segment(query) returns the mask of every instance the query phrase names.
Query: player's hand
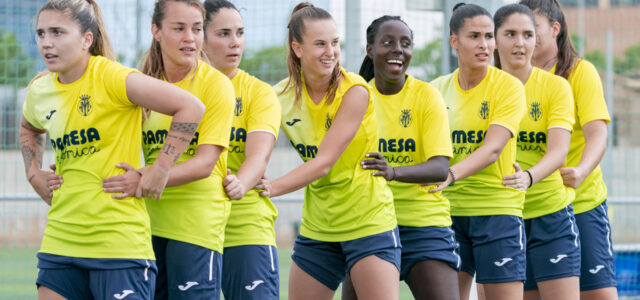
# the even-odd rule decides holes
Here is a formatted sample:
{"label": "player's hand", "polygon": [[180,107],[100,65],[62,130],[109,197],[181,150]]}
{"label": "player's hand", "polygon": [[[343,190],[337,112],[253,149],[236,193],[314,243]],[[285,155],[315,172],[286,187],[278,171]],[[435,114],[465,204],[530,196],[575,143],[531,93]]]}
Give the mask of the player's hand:
{"label": "player's hand", "polygon": [[269,179],[264,175],[263,175],[254,188],[254,189],[263,190],[260,192],[260,196],[264,196],[269,197],[271,193],[272,189],[271,183]]}
{"label": "player's hand", "polygon": [[449,173],[447,178],[445,181],[437,183],[429,183],[423,184],[423,186],[430,185],[436,185],[436,188],[429,190],[430,193],[434,193],[439,192],[443,190],[448,186],[450,185],[453,180],[450,173]]}
{"label": "player's hand", "polygon": [[141,173],[132,166],[126,163],[120,163],[115,166],[122,169],[126,172],[120,175],[110,177],[103,179],[102,184],[105,193],[115,193],[117,194],[112,195],[112,198],[117,199],[123,199],[129,197],[135,196],[138,185],[141,177]]}
{"label": "player's hand", "polygon": [[[27,174],[30,183],[36,192],[43,200],[46,204],[51,205],[51,201],[53,196],[53,191],[59,188],[63,182],[62,176],[53,172],[41,170],[35,170],[31,172],[33,173]],[[51,165],[50,168],[55,171],[55,165]]]}
{"label": "player's hand", "polygon": [[142,197],[153,198],[157,200],[160,199],[162,192],[165,187],[168,180],[169,175],[170,167],[163,167],[158,165],[154,163],[150,166],[146,167],[144,172],[142,172],[142,176],[139,181],[135,194],[138,198]]}
{"label": "player's hand", "polygon": [[377,152],[367,153],[366,157],[371,159],[362,160],[361,165],[363,169],[367,169],[378,170],[372,173],[373,176],[382,176],[388,181],[392,181],[395,177],[395,173],[394,168],[387,163],[383,155]]}
{"label": "player's hand", "polygon": [[560,173],[563,180],[564,185],[571,188],[578,188],[581,184],[586,178],[589,174],[576,167],[566,167],[560,169]]}
{"label": "player's hand", "polygon": [[513,165],[515,169],[515,173],[508,175],[503,178],[503,185],[512,188],[523,191],[526,191],[531,184],[530,178],[528,174],[522,170],[518,163],[514,163]]}
{"label": "player's hand", "polygon": [[232,174],[228,168],[227,172],[227,176],[223,180],[223,185],[226,193],[228,197],[232,200],[239,200],[243,197],[247,190],[242,183],[237,177],[236,175]]}

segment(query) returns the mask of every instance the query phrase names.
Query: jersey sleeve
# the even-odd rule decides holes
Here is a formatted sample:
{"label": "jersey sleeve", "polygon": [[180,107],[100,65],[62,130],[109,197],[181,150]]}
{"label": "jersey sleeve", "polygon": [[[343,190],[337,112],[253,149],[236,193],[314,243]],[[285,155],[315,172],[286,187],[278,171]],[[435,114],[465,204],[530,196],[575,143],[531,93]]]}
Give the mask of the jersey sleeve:
{"label": "jersey sleeve", "polygon": [[547,119],[547,129],[557,127],[564,128],[571,131],[575,122],[573,97],[570,85],[565,79],[559,76],[553,75],[553,85],[546,88],[548,94],[549,104],[549,116]]}
{"label": "jersey sleeve", "polygon": [[589,62],[585,60],[580,60],[576,66],[577,70],[575,70],[573,76],[570,80],[574,81],[574,98],[577,116],[581,126],[589,122],[596,120],[604,120],[608,125],[610,118],[604,97],[602,83],[599,75],[595,67]]}
{"label": "jersey sleeve", "polygon": [[109,97],[113,102],[116,107],[125,108],[137,105],[128,100],[126,86],[126,80],[129,74],[135,72],[139,72],[135,69],[126,67],[117,62],[111,61],[105,58],[104,57],[100,68],[96,69],[101,73],[101,78]]}
{"label": "jersey sleeve", "polygon": [[22,109],[23,115],[26,121],[36,128],[40,129],[44,129],[42,124],[38,120],[35,115],[35,104],[37,100],[37,95],[36,97],[34,89],[31,85],[27,90],[27,94]]}
{"label": "jersey sleeve", "polygon": [[523,85],[515,79],[506,81],[502,88],[497,89],[494,113],[492,115],[490,124],[495,124],[503,126],[511,132],[513,136],[517,135],[519,125],[526,111],[526,97]]}
{"label": "jersey sleeve", "polygon": [[205,106],[205,112],[198,128],[198,144],[207,144],[216,145],[228,148],[229,144],[233,113],[235,94],[233,86],[230,80],[223,75],[215,77],[210,77],[205,81],[211,83],[203,94],[207,96],[201,100]]}
{"label": "jersey sleeve", "polygon": [[422,112],[423,121],[420,125],[420,131],[422,135],[422,140],[425,158],[428,159],[435,156],[445,156],[451,158],[453,157],[448,117],[445,104],[440,93],[435,87],[428,86],[424,90],[420,101],[424,101],[428,104]]}
{"label": "jersey sleeve", "polygon": [[281,106],[273,88],[266,84],[258,81],[252,86],[252,90],[250,92],[252,104],[248,109],[247,124],[247,132],[249,133],[253,131],[263,131],[271,133],[277,138],[280,126],[281,118]]}

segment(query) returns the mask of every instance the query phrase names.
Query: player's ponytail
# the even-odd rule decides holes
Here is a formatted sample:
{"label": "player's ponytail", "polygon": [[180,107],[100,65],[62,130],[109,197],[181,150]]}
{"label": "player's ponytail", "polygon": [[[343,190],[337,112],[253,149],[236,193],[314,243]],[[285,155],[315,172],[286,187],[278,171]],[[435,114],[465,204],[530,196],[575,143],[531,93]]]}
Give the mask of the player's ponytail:
{"label": "player's ponytail", "polygon": [[557,57],[558,61],[555,70],[555,74],[567,78],[572,71],[575,64],[579,59],[578,54],[571,40],[568,29],[565,17],[558,0],[521,0],[519,3],[529,7],[534,12],[543,16],[547,17],[550,23],[557,22],[560,24],[560,31],[556,39],[558,51]]}

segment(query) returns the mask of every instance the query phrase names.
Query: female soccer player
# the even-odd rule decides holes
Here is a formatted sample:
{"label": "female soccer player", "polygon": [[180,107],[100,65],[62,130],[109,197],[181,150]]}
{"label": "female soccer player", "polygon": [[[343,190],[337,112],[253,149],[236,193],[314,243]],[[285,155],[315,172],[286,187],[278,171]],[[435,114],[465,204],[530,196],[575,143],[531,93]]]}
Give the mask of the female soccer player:
{"label": "female soccer player", "polygon": [[236,101],[233,116],[233,124],[228,157],[228,166],[232,174],[227,176],[224,181],[225,191],[230,198],[238,201],[232,201],[231,212],[225,231],[224,250],[222,274],[222,289],[225,299],[279,299],[279,277],[274,224],[277,214],[277,210],[269,198],[261,196],[253,188],[264,173],[279,130],[281,113],[280,104],[272,87],[238,68],[241,60],[244,47],[244,27],[241,15],[233,4],[225,0],[207,0],[204,4],[206,12],[205,27],[205,51],[213,66],[230,78],[235,90]]}
{"label": "female soccer player", "polygon": [[[149,166],[131,193],[140,196],[159,198],[166,182],[169,170],[192,137],[203,112],[202,104],[192,95],[163,82],[140,74],[117,63],[106,32],[99,7],[94,1],[76,0],[51,0],[43,6],[37,16],[36,32],[38,48],[48,70],[34,79],[28,89],[20,131],[20,142],[27,176],[34,189],[51,207],[47,216],[48,220],[38,257],[39,272],[37,282],[39,299],[100,299],[123,298],[131,294],[140,299],[153,299],[156,269],[150,235],[149,218],[143,201],[129,197],[117,200],[103,191],[101,179],[122,173],[115,165],[123,160],[138,168],[140,164],[139,145],[142,117],[140,105],[174,117],[164,143],[163,150],[153,165]],[[49,134],[55,154],[56,174],[40,170],[41,166],[45,131]]]}
{"label": "female soccer player", "polygon": [[581,275],[580,279],[581,299],[617,299],[617,294],[611,234],[606,202],[607,190],[603,180],[599,163],[606,149],[607,127],[610,119],[603,93],[602,84],[597,71],[591,63],[577,56],[577,52],[572,45],[564,15],[558,2],[554,0],[526,0],[519,3],[526,5],[535,13],[537,26],[537,42],[532,59],[532,65],[568,79],[571,86],[575,105],[575,120],[567,160],[560,172],[565,185],[576,189],[576,195],[573,203],[576,221],[580,232],[581,254]]}
{"label": "female soccer player", "polygon": [[572,188],[565,187],[558,169],[564,164],[568,150],[573,122],[573,98],[569,84],[565,79],[532,66],[531,58],[536,42],[535,17],[528,7],[518,4],[510,4],[499,9],[494,16],[497,49],[496,64],[503,70],[519,79],[524,84],[527,102],[527,113],[520,123],[517,146],[517,162],[522,169],[516,168],[517,172],[504,178],[504,185],[526,191],[525,203],[523,212],[527,241],[526,249],[527,269],[527,277],[525,281],[525,299],[579,299],[580,253],[579,239],[572,204],[575,194]]}
{"label": "female soccer player", "polygon": [[[226,76],[200,59],[204,38],[204,24],[205,12],[202,2],[195,0],[161,0],[156,2],[152,18],[153,40],[142,69],[144,73],[159,79],[163,79],[193,94],[203,102],[206,108],[202,121],[189,145],[171,171],[166,188],[160,200],[146,199],[151,221],[152,240],[158,267],[158,275],[155,299],[218,299],[220,295],[224,228],[230,212],[230,203],[224,192],[222,182],[226,174],[227,151],[231,126],[234,96],[233,87]],[[158,113],[150,112],[143,123],[143,147],[146,164],[153,163],[161,150],[159,146],[169,126],[167,117]]]}
{"label": "female soccer player", "polygon": [[293,260],[289,278],[289,299],[331,299],[337,287],[344,279],[346,273],[350,274],[359,299],[397,299],[400,256],[400,244],[393,205],[393,196],[384,179],[373,175],[359,164],[366,154],[377,150],[378,137],[372,93],[364,80],[358,75],[345,72],[339,65],[340,49],[336,24],[328,12],[304,2],[294,8],[288,27],[289,54],[288,58],[289,78],[276,85],[283,111],[281,126],[305,163],[283,176],[272,181],[263,180],[257,187],[267,189],[264,193],[273,196],[285,194],[306,186],[301,230],[294,247]]}
{"label": "female soccer player", "polygon": [[[429,84],[416,79],[406,73],[412,57],[413,33],[406,23],[396,16],[383,16],[373,21],[367,29],[367,53],[360,70],[360,75],[370,82],[375,94],[375,106],[380,132],[379,153],[369,153],[372,159],[364,161],[363,168],[377,170],[373,175],[386,177],[394,195],[394,203],[399,227],[400,239],[403,246],[400,279],[406,281],[416,299],[459,299],[457,272],[460,266],[456,240],[451,225],[448,200],[442,196],[441,192],[429,193],[429,188],[418,183],[443,181],[448,177],[449,160],[452,156],[450,133],[445,105],[439,92]],[[342,299],[355,299],[351,283],[345,280]]]}
{"label": "female soccer player", "polygon": [[449,42],[458,55],[459,70],[436,79],[432,84],[438,88],[442,94],[448,109],[454,156],[447,180],[431,191],[439,191],[448,186],[444,193],[451,203],[451,213],[462,260],[462,264],[459,279],[461,299],[468,299],[473,276],[477,271],[476,282],[485,284],[485,291],[488,299],[521,299],[523,294],[522,282],[525,278],[525,240],[522,216],[524,192],[503,185],[503,177],[512,173],[516,155],[516,135],[525,110],[525,97],[523,85],[514,77],[489,65],[495,48],[494,25],[491,16],[485,9],[473,4],[457,4],[450,21],[451,34]]}

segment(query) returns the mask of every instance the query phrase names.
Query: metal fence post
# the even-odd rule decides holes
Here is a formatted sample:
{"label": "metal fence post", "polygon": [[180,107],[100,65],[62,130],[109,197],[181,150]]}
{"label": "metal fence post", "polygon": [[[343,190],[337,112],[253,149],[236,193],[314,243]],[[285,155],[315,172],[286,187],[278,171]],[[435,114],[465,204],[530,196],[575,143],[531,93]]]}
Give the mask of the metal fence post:
{"label": "metal fence post", "polygon": [[346,54],[344,61],[343,59],[345,69],[354,72],[358,72],[360,63],[362,59],[361,48],[361,0],[346,0],[345,24],[346,28],[345,49]]}

